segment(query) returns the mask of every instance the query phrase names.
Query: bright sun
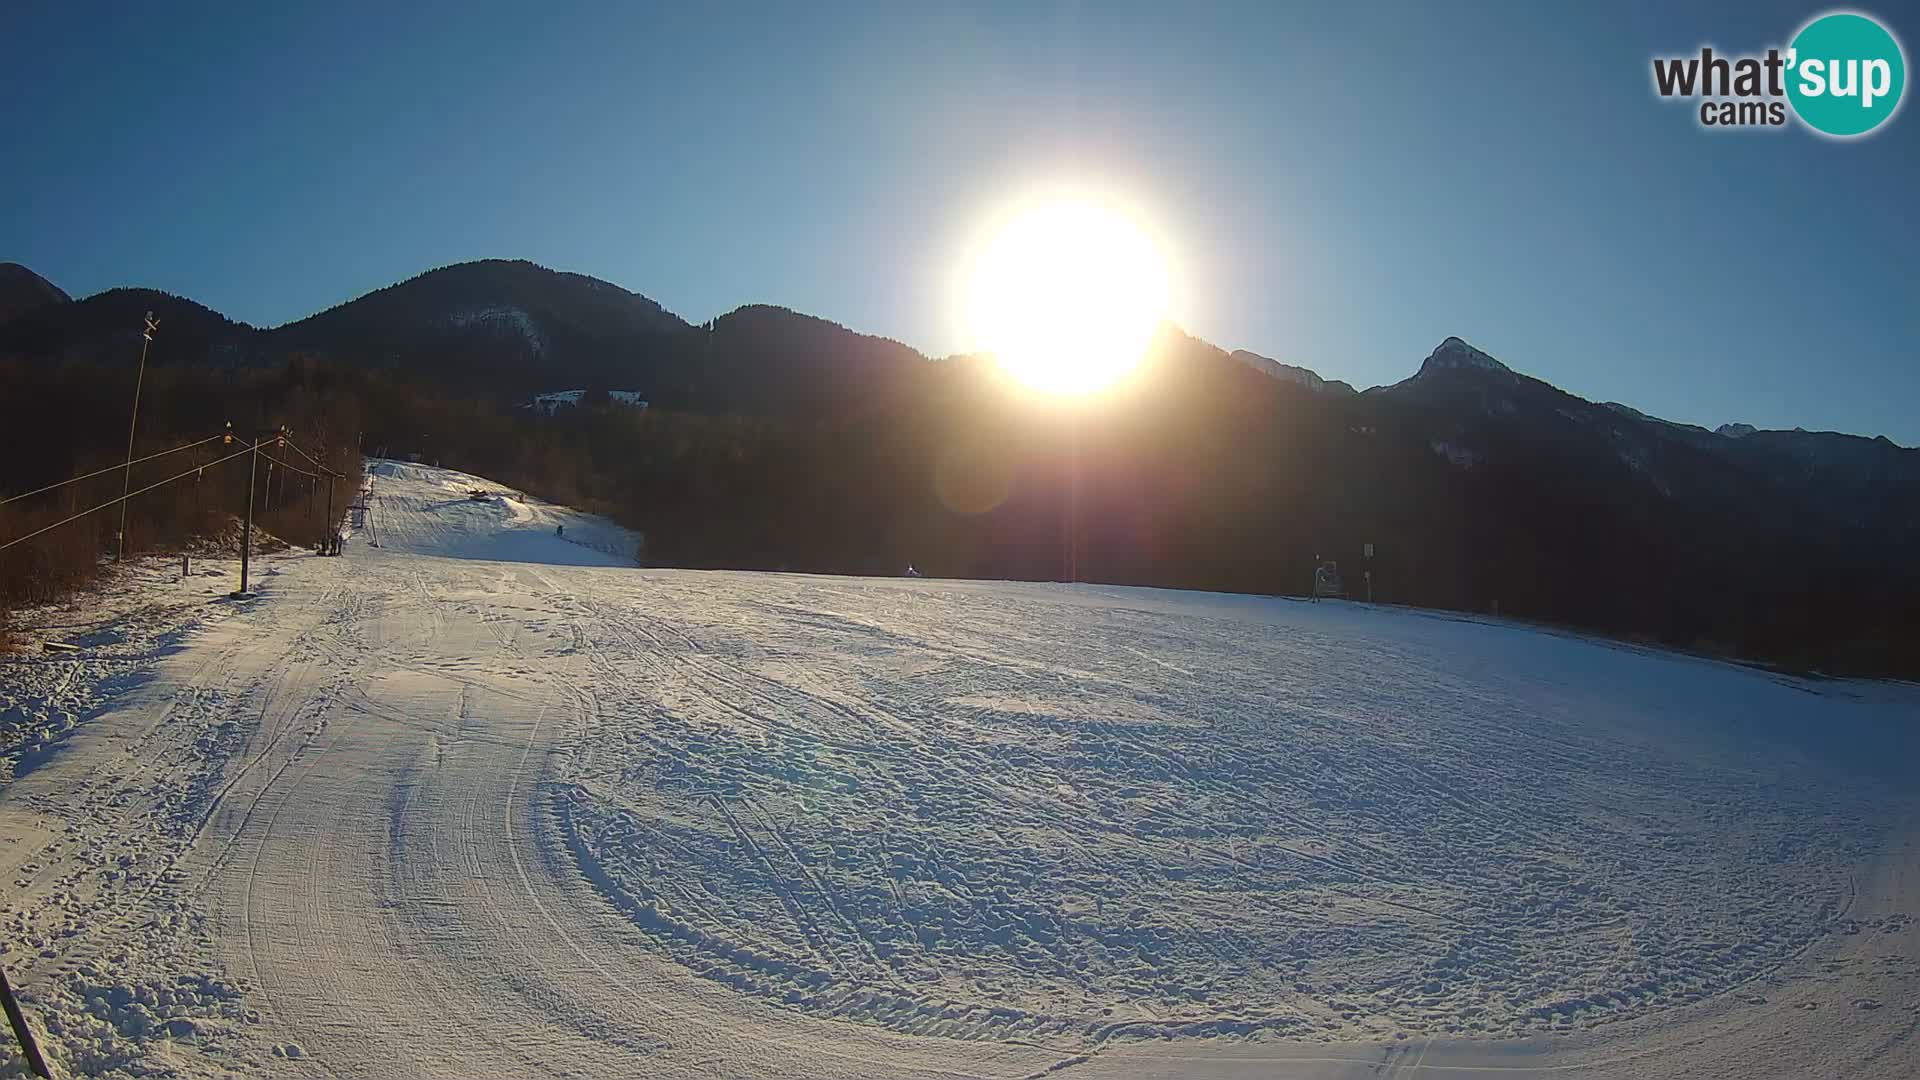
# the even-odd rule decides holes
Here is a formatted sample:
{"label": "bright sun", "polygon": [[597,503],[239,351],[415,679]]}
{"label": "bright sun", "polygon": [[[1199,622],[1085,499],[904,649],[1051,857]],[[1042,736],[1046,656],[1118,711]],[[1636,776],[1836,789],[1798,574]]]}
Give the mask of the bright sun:
{"label": "bright sun", "polygon": [[1001,221],[972,261],[966,306],[968,327],[977,348],[993,353],[1009,373],[1030,387],[1057,394],[1083,394],[1108,386],[1140,362],[1169,306],[1169,281],[1165,260],[1155,243],[1133,217],[1111,205],[1088,199],[1066,197],[1030,205]]}

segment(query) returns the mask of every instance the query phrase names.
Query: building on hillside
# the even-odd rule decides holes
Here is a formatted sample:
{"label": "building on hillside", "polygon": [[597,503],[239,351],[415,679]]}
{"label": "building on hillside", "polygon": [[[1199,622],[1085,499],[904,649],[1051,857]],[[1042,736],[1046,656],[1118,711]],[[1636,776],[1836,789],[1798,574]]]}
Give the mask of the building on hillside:
{"label": "building on hillside", "polygon": [[[553,416],[563,409],[577,408],[584,404],[592,404],[586,389],[573,389],[535,395],[531,400],[518,407],[530,410],[537,415]],[[607,390],[606,395],[606,405],[626,408],[647,409],[649,404],[639,391],[629,390]]]}

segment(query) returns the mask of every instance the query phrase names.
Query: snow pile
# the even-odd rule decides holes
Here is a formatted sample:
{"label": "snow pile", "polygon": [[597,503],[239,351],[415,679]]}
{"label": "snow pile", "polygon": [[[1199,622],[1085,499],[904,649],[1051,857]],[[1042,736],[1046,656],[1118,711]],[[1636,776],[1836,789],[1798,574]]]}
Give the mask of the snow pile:
{"label": "snow pile", "polygon": [[204,974],[126,979],[132,956],[122,954],[98,964],[82,963],[75,974],[47,992],[23,993],[26,1007],[42,1017],[47,1050],[72,1075],[151,1074],[154,1045],[163,1041],[216,1047],[231,1037],[237,1026],[260,1023],[259,1011],[244,1004],[242,988],[218,975]]}

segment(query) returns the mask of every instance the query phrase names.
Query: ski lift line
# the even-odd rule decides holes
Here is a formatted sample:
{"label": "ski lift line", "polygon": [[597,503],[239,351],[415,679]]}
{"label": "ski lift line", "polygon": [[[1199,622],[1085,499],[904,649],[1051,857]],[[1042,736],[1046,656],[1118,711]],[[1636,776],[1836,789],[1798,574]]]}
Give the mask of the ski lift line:
{"label": "ski lift line", "polygon": [[302,449],[294,442],[290,436],[281,436],[279,441],[299,454],[316,468],[330,475],[338,475],[324,464]]}
{"label": "ski lift line", "polygon": [[0,499],[0,506],[25,498],[50,491],[63,486],[102,475],[108,472],[207,444],[225,437],[225,432],[199,441],[172,448],[129,461],[122,461],[90,473],[74,477],[30,491]]}
{"label": "ski lift line", "polygon": [[282,436],[283,443],[310,462],[323,476],[345,479],[347,474],[333,469],[298,446],[290,436]]}
{"label": "ski lift line", "polygon": [[119,504],[139,495],[253,451],[253,447],[249,446],[207,464],[195,467],[173,476],[88,509],[24,535],[0,544],[1,551],[93,513]]}
{"label": "ski lift line", "polygon": [[299,468],[277,459],[262,450],[261,458],[276,466],[297,474],[311,478],[318,478],[317,474]]}

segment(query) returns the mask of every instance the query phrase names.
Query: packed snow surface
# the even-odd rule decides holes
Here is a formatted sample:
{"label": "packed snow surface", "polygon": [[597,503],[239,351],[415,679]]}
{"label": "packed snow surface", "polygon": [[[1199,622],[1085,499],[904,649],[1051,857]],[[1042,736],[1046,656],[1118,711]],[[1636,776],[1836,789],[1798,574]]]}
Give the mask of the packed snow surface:
{"label": "packed snow surface", "polygon": [[0,955],[58,1066],[70,1074],[376,1076],[1084,1076],[1645,1075],[1912,1076],[1920,1061],[1920,854],[1914,849],[1916,687],[1795,678],[1481,620],[1354,605],[1104,587],[641,570],[635,533],[450,470],[381,461],[343,558],[290,554],[259,561],[259,600],[230,601],[232,566],[216,562],[182,582],[155,564],[78,610],[28,614],[80,653],[0,655],[0,875],[7,883]]}

